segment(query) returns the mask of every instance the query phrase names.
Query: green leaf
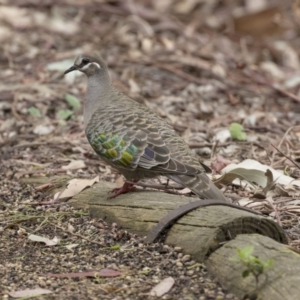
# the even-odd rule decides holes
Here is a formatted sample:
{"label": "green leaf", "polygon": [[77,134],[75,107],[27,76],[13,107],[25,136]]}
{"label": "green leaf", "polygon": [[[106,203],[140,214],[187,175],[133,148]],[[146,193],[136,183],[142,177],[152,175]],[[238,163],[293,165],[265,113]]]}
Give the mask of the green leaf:
{"label": "green leaf", "polygon": [[81,105],[79,99],[76,97],[70,94],[65,94],[65,99],[70,106],[74,109],[76,109],[74,110],[80,109]]}
{"label": "green leaf", "polygon": [[62,120],[66,120],[70,118],[73,114],[73,112],[69,110],[59,110],[57,113],[57,118]]}
{"label": "green leaf", "polygon": [[244,272],[243,270],[242,277],[244,278],[248,277],[250,275],[250,271],[249,270],[245,270]]}
{"label": "green leaf", "polygon": [[113,245],[109,247],[111,250],[119,250],[121,248],[120,244],[115,244],[117,245]]}
{"label": "green leaf", "polygon": [[247,140],[247,136],[245,132],[243,130],[243,126],[237,123],[231,123],[230,127],[229,128],[230,133],[232,138],[237,140],[242,141]]}
{"label": "green leaf", "polygon": [[253,253],[254,247],[252,245],[248,245],[250,246],[247,246],[241,249],[245,256],[248,257]]}
{"label": "green leaf", "polygon": [[244,260],[249,260],[254,249],[255,248],[251,245],[250,245],[248,246],[247,246],[241,249],[237,249],[238,254],[241,259]]}
{"label": "green leaf", "polygon": [[31,116],[40,118],[41,116],[40,110],[38,108],[32,106],[31,108],[30,106],[27,110]]}
{"label": "green leaf", "polygon": [[268,259],[270,260],[267,260],[264,264],[265,269],[271,268],[273,266],[274,262],[274,260],[272,259]]}
{"label": "green leaf", "polygon": [[[246,268],[247,269],[242,272],[242,276],[243,278],[247,277],[251,274],[255,277],[256,281],[257,282],[258,282],[258,278],[261,274],[265,273],[265,271],[273,265],[273,259],[271,259],[264,261],[259,258],[259,257],[252,255],[254,248],[251,244],[241,249],[236,249],[240,263],[242,263]],[[237,261],[234,259],[229,259],[232,261]]]}
{"label": "green leaf", "polygon": [[120,244],[116,244],[109,247],[105,247],[101,249],[114,250],[119,250],[121,248]]}

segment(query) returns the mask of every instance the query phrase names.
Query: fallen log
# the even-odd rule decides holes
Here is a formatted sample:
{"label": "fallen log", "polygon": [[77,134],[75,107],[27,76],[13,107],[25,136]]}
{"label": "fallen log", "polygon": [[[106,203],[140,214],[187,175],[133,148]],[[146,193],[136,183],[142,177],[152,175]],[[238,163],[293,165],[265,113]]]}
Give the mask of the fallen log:
{"label": "fallen log", "polygon": [[[199,208],[181,217],[166,233],[164,243],[181,247],[186,254],[191,254],[194,260],[205,263],[221,284],[242,298],[246,295],[259,299],[270,299],[274,300],[291,299],[299,299],[300,285],[295,283],[300,281],[300,255],[292,251],[283,244],[287,243],[287,238],[282,228],[272,220],[261,215],[230,207],[216,205]],[[78,208],[88,208],[93,217],[104,219],[109,222],[115,222],[127,230],[145,237],[151,229],[168,213],[180,206],[195,200],[191,198],[154,191],[144,190],[133,193],[125,194],[111,200],[107,199],[108,194],[116,185],[105,182],[100,182],[72,198],[69,203]],[[244,265],[231,259],[237,256],[236,249],[240,249],[250,245],[254,245],[254,254],[263,260],[274,259],[275,263],[266,273],[262,275],[257,285],[253,276],[243,278],[242,274],[246,270]],[[266,274],[267,282],[262,276]]]}
{"label": "fallen log", "polygon": [[[165,241],[166,244],[175,245],[183,247],[187,253],[192,255],[197,260],[202,261],[211,253],[221,246],[224,243],[234,238],[239,234],[256,233],[267,236],[281,243],[286,243],[287,239],[282,229],[275,222],[262,216],[230,207],[220,206],[209,206],[191,212],[178,220],[168,232]],[[116,222],[125,229],[129,230],[143,236],[147,235],[151,228],[167,213],[184,204],[192,201],[195,199],[154,191],[147,191],[143,190],[133,193],[125,194],[111,200],[107,199],[108,194],[116,185],[105,182],[101,182],[91,188],[84,191],[70,200],[70,203],[76,207],[85,208],[89,208],[92,216],[103,218],[110,222]]]}

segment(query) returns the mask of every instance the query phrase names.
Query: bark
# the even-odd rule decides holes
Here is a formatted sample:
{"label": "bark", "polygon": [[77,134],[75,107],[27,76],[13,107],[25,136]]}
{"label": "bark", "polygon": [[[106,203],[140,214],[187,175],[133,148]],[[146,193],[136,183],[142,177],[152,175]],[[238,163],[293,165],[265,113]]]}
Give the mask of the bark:
{"label": "bark", "polygon": [[[227,287],[231,291],[242,298],[248,294],[252,299],[293,300],[298,300],[300,297],[300,255],[275,241],[270,238],[264,236],[251,234],[253,235],[240,235],[217,250],[207,259],[205,263],[209,271],[217,277],[221,284]],[[240,249],[250,245],[254,247],[253,255],[259,257],[260,260],[265,261],[269,259],[273,259],[274,263],[272,267],[268,269],[258,277],[258,285],[256,285],[255,278],[251,274],[245,278],[242,277],[242,273],[246,268],[242,263],[234,261],[230,258],[237,258],[236,249]]]}

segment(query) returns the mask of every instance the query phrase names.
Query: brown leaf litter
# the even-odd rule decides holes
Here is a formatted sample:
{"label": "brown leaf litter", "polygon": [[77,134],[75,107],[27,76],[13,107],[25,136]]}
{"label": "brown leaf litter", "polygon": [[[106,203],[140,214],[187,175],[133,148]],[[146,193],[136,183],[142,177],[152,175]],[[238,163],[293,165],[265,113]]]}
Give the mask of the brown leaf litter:
{"label": "brown leaf litter", "polygon": [[[45,205],[53,200],[49,195],[49,191],[62,192],[69,181],[75,179],[82,183],[98,176],[102,180],[122,182],[122,178],[97,158],[86,141],[82,119],[82,107],[86,85],[84,77],[76,72],[63,78],[64,65],[69,65],[79,53],[99,50],[107,61],[114,86],[146,105],[172,125],[207,165],[214,170],[213,178],[230,164],[238,164],[250,159],[293,179],[298,180],[300,114],[299,105],[300,82],[298,0],[293,6],[279,1],[234,1],[214,4],[210,1],[171,0],[167,1],[137,0],[133,1],[109,0],[56,1],[16,0],[13,5],[5,0],[0,10],[0,58],[1,62],[0,87],[0,209],[0,237],[1,293],[12,296],[14,291],[28,291],[17,295],[21,297],[37,292],[52,291],[38,299],[74,298],[99,299],[100,292],[102,299],[144,299],[156,285],[171,277],[176,282],[161,299],[229,299],[234,298],[208,276],[203,265],[198,264],[175,249],[161,244],[144,245],[141,239],[112,224],[89,218],[85,212],[72,209],[65,203]],[[226,196],[234,201],[270,216],[286,230],[292,247],[300,249],[299,210],[299,189],[296,185],[277,183],[273,173],[273,182],[264,170],[249,171],[240,175],[220,184]],[[42,277],[46,274],[76,274],[109,268],[122,274],[114,278],[58,278]],[[247,141],[243,142],[232,140],[228,129],[231,123],[240,123],[247,135]],[[49,177],[49,183],[42,182],[36,190],[22,182],[32,176]],[[50,241],[57,237],[57,244],[49,247],[37,241],[28,241],[29,235],[37,235]],[[165,178],[140,184],[155,187],[165,185]],[[72,195],[88,185],[84,183],[72,190]],[[253,183],[253,178],[267,176],[259,183]],[[266,181],[268,189],[260,185]]]}

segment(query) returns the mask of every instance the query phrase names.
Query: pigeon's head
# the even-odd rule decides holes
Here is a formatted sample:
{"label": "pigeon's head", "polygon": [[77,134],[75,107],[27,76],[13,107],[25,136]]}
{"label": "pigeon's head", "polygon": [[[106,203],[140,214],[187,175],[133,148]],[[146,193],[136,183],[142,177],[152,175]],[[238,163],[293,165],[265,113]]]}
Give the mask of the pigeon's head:
{"label": "pigeon's head", "polygon": [[84,73],[88,76],[91,76],[98,73],[105,72],[106,72],[107,68],[105,63],[101,56],[94,56],[86,55],[82,54],[77,57],[75,61],[73,66],[72,66],[63,73],[66,74],[75,70],[76,70],[80,71]]}

